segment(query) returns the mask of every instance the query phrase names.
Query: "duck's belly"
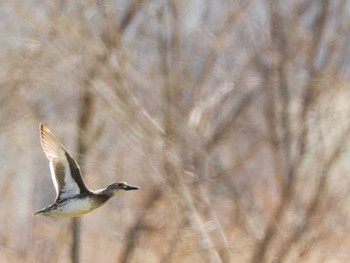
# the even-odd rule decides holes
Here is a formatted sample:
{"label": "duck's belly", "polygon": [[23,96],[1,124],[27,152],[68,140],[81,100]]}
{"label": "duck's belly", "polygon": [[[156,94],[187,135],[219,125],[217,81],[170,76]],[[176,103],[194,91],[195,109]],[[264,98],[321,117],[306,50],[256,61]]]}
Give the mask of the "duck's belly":
{"label": "duck's belly", "polygon": [[80,216],[89,212],[97,208],[99,206],[96,206],[95,202],[89,198],[85,198],[83,199],[78,199],[68,200],[59,204],[56,210],[57,211],[52,211],[52,216],[61,217],[75,217]]}

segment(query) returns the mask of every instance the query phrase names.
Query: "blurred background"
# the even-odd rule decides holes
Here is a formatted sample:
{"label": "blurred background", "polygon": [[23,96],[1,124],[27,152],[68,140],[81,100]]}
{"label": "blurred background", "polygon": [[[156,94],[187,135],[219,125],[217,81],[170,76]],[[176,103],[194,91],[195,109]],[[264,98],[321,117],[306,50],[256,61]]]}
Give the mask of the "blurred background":
{"label": "blurred background", "polygon": [[[196,262],[348,262],[350,255],[350,168],[349,156],[350,127],[349,116],[350,2],[345,0],[226,0],[210,1],[110,0],[62,1],[13,0],[0,3],[0,262]],[[38,123],[44,120],[81,166],[85,181],[90,189],[99,189],[119,180],[142,187],[139,191],[127,192],[109,201],[106,205],[76,220],[33,217],[34,212],[53,202],[56,196],[49,172],[49,166],[39,143]]]}

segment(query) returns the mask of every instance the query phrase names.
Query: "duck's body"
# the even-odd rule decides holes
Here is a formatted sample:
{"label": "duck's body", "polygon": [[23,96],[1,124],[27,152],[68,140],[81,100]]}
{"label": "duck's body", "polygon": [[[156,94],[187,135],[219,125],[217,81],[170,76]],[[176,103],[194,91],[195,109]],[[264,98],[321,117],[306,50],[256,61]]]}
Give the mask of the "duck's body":
{"label": "duck's body", "polygon": [[68,152],[59,142],[49,129],[45,123],[40,123],[40,133],[41,143],[46,156],[49,160],[52,179],[57,193],[56,202],[35,213],[35,215],[39,215],[51,217],[76,217],[87,213],[101,206],[119,191],[122,190],[136,190],[140,188],[136,186],[131,186],[123,182],[119,183],[114,183],[103,189],[95,191],[89,190],[86,186],[81,175],[80,169],[78,165]]}
{"label": "duck's body", "polygon": [[75,217],[80,216],[89,212],[99,207],[105,203],[110,197],[106,196],[106,195],[90,193],[90,194],[84,193],[86,194],[81,194],[74,197],[70,198],[60,201],[58,201],[50,205],[35,213],[35,215],[40,215],[52,217]]}

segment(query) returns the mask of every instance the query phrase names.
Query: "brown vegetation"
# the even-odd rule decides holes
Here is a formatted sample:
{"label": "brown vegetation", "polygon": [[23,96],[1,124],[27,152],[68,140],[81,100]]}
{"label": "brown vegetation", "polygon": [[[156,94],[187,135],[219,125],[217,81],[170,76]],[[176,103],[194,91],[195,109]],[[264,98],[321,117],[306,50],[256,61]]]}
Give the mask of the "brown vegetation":
{"label": "brown vegetation", "polygon": [[[350,94],[348,85],[350,8],[347,0],[273,1],[269,0],[227,1],[143,1],[139,0],[119,1],[14,1],[0,2],[0,80],[1,86],[0,103],[0,192],[0,262],[71,262],[128,262],[346,262],[350,256],[349,180]],[[38,125],[45,120],[82,167],[85,180],[90,188],[97,189],[116,181],[124,181],[142,187],[139,191],[124,194],[112,200],[103,207],[81,218],[72,225],[72,220],[33,217],[31,213],[53,201],[55,195],[47,163],[39,142]]]}

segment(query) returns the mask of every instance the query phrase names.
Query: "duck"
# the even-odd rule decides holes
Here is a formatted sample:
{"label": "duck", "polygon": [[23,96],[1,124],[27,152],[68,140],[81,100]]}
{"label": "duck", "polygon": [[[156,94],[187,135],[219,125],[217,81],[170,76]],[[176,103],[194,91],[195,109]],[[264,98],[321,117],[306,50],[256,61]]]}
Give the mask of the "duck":
{"label": "duck", "polygon": [[71,218],[80,216],[90,212],[103,205],[111,198],[122,191],[137,190],[141,187],[130,185],[124,182],[119,182],[108,185],[106,188],[98,190],[90,190],[86,185],[83,179],[80,168],[78,164],[50,130],[45,122],[39,124],[40,137],[41,145],[46,157],[49,161],[51,176],[57,196],[54,203],[34,213],[35,216],[57,217],[64,218]]}

